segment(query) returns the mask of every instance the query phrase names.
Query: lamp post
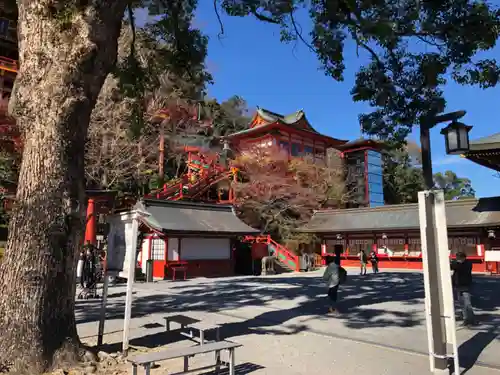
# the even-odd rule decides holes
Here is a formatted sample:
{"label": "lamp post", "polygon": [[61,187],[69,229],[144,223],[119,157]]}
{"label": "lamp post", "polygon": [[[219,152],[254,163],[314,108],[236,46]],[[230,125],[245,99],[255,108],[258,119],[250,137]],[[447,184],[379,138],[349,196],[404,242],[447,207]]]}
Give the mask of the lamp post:
{"label": "lamp post", "polygon": [[[468,132],[472,127],[457,122],[457,120],[463,117],[467,112],[462,110],[437,116],[423,121],[420,127],[420,135],[422,158],[422,167],[424,178],[426,188],[430,190],[434,187],[431,158],[430,135],[430,129],[440,123],[451,121],[453,122],[440,132],[445,135],[445,142],[447,149],[447,153],[455,153],[459,151],[455,149],[463,143],[456,143],[458,146],[455,146],[453,135],[457,135],[456,139],[463,139],[463,130],[467,130],[465,134],[467,138],[466,145],[468,149]],[[449,147],[455,148],[450,152]],[[461,126],[456,126],[460,124]]]}
{"label": "lamp post", "polygon": [[[447,153],[456,153],[463,152],[468,146],[468,133],[471,127],[456,121],[465,115],[466,111],[457,111],[425,119],[420,125],[420,135],[422,154],[422,166],[425,185],[427,191],[423,193],[424,198],[422,203],[425,214],[425,224],[421,223],[421,233],[425,240],[426,255],[424,259],[424,278],[426,286],[426,313],[430,315],[427,320],[429,343],[429,349],[431,372],[442,374],[447,373],[448,365],[446,320],[445,310],[447,310],[446,301],[452,300],[450,288],[446,288],[444,284],[450,280],[444,281],[449,275],[449,269],[443,270],[443,255],[440,250],[438,240],[442,234],[447,232],[444,211],[441,217],[441,225],[446,228],[438,228],[436,224],[436,198],[438,194],[433,191],[434,185],[431,156],[430,137],[430,129],[439,123],[451,121],[449,125],[440,132],[445,135],[445,141]],[[454,349],[455,367],[458,367],[458,355]],[[460,368],[456,368],[454,373],[458,373]],[[446,248],[446,257],[449,250]],[[454,344],[456,350],[456,338]]]}

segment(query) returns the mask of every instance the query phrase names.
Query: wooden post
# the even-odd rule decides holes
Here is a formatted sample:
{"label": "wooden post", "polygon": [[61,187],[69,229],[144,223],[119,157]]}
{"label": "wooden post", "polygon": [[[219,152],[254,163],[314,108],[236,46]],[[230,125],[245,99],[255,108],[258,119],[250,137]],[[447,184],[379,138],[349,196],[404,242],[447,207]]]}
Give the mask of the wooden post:
{"label": "wooden post", "polygon": [[288,156],[289,160],[292,155],[292,142],[291,133],[288,133]]}
{"label": "wooden post", "polygon": [[124,325],[123,334],[123,343],[122,350],[125,357],[128,353],[129,345],[129,335],[131,315],[132,304],[133,294],[133,285],[135,277],[135,263],[137,247],[138,223],[138,213],[134,212],[133,216],[132,227],[132,237],[130,246],[130,250],[127,261],[128,264],[126,298],[125,309]]}
{"label": "wooden post", "polygon": [[108,292],[109,278],[107,269],[106,265],[104,269],[103,284],[103,289],[102,300],[101,304],[100,317],[98,331],[98,335],[97,346],[100,347],[103,343],[104,328],[105,324],[106,314],[106,308]]}
{"label": "wooden post", "polygon": [[163,120],[160,124],[160,132],[159,149],[158,170],[159,177],[160,181],[160,185],[163,185],[164,173],[164,157],[165,145],[164,128],[164,124]]}
{"label": "wooden post", "polygon": [[95,199],[89,198],[87,206],[86,224],[85,239],[85,243],[90,243],[93,245],[95,245],[97,241],[96,236],[96,229],[97,223],[96,218]]}

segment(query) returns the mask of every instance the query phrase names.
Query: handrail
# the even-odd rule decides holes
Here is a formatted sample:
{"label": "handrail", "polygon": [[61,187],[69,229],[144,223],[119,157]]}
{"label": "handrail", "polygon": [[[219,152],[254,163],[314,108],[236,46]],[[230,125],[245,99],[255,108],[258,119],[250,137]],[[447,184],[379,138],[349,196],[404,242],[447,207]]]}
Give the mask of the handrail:
{"label": "handrail", "polygon": [[204,180],[207,183],[202,188],[191,195],[191,198],[194,198],[200,194],[201,194],[206,191],[209,187],[223,180],[229,176],[231,172],[228,172],[224,173],[216,173],[209,177]]}
{"label": "handrail", "polygon": [[18,62],[15,60],[2,56],[0,56],[0,69],[1,69],[17,73],[18,69]]}
{"label": "handrail", "polygon": [[224,173],[218,172],[211,172],[208,176],[204,178],[199,180],[192,184],[183,182],[187,179],[183,177],[172,182],[165,184],[162,189],[149,194],[148,196],[154,195],[158,199],[163,198],[167,198],[172,196],[172,194],[176,195],[178,192],[178,196],[174,200],[182,199],[184,195],[182,191],[183,187],[189,188],[187,194],[192,198],[203,192],[207,188],[223,179],[228,177],[231,172],[227,171],[229,172]]}
{"label": "handrail", "polygon": [[268,244],[272,244],[275,248],[277,253],[282,253],[287,260],[290,261],[294,262],[295,266],[295,271],[300,271],[299,258],[298,256],[294,254],[284,246],[278,243],[272,239],[270,235],[268,235],[267,238]]}

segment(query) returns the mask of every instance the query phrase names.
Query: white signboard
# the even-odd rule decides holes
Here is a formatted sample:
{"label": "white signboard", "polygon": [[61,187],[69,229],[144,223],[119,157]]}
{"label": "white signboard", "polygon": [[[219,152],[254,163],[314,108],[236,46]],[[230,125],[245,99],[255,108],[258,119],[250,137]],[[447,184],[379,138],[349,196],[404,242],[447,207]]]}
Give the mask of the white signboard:
{"label": "white signboard", "polygon": [[500,262],[500,251],[496,250],[497,251],[493,251],[487,250],[489,251],[485,251],[485,262]]}
{"label": "white signboard", "polygon": [[108,237],[108,242],[107,265],[109,271],[113,273],[118,271],[120,277],[127,278],[128,272],[128,261],[131,257],[130,252],[134,252],[133,257],[134,260],[136,251],[134,237],[137,238],[137,233],[134,233],[133,222],[133,213],[128,212],[128,213],[119,214],[115,215],[109,219],[110,227],[110,231]]}

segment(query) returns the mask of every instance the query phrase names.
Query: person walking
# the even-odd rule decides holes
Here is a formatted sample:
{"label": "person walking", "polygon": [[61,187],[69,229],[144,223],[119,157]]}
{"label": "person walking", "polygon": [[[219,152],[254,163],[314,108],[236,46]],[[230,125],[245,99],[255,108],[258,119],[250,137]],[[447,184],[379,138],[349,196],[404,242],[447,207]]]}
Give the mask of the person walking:
{"label": "person walking", "polygon": [[328,289],[329,307],[328,312],[334,314],[338,313],[337,305],[338,299],[338,291],[339,285],[345,282],[347,274],[346,270],[338,265],[335,261],[334,257],[330,256],[326,258],[327,267],[324,273],[323,278],[326,284]]}
{"label": "person walking", "polygon": [[83,289],[85,288],[84,281],[84,277],[83,272],[86,256],[84,251],[83,249],[80,253],[79,258],[77,265],[77,278],[80,284],[82,290]]}
{"label": "person walking", "polygon": [[378,256],[375,250],[372,250],[370,255],[370,259],[372,267],[373,273],[377,274],[379,270],[378,265]]}
{"label": "person walking", "polygon": [[462,308],[462,312],[463,326],[468,326],[475,323],[475,317],[472,305],[471,298],[472,276],[472,264],[463,252],[458,252],[456,255],[456,261],[452,263],[451,267],[453,271],[452,279],[452,283],[455,290],[455,294],[457,297]]}
{"label": "person walking", "polygon": [[365,251],[361,249],[358,255],[360,260],[360,275],[366,275],[367,271],[367,255]]}

